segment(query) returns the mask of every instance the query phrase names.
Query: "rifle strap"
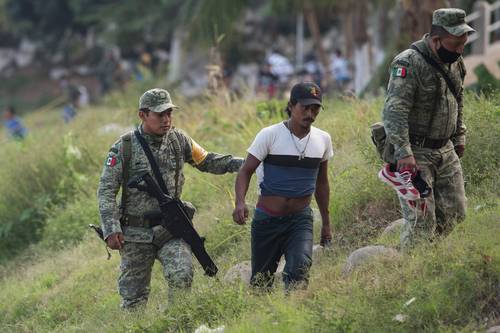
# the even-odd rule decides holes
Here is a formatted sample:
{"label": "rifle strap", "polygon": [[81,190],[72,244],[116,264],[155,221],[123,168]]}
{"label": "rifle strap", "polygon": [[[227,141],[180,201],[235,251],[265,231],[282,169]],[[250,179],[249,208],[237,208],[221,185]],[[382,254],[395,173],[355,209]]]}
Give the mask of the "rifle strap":
{"label": "rifle strap", "polygon": [[175,178],[175,193],[174,197],[178,199],[179,192],[178,194],[179,184],[180,164],[180,158],[182,150],[181,145],[181,141],[182,139],[180,134],[178,131],[174,130],[175,131],[172,131],[176,137],[176,140],[171,140],[174,142],[173,145],[175,152],[176,167]]}
{"label": "rifle strap", "polygon": [[136,129],[134,132],[134,134],[138,140],[146,156],[147,157],[157,182],[163,192],[167,195],[169,195],[169,193],[160,171],[158,165],[150,148],[148,144],[144,138],[138,130]]}
{"label": "rifle strap", "polygon": [[132,133],[128,132],[122,136],[122,154],[123,158],[122,165],[122,189],[120,207],[120,215],[124,217],[125,211],[125,205],[127,193],[127,189],[128,189],[127,185],[129,178],[129,166],[131,158],[131,137]]}
{"label": "rifle strap", "polygon": [[[427,55],[425,54],[414,45],[410,45],[412,46],[410,48],[414,50],[421,55],[426,62],[437,70],[442,76],[446,82],[449,89],[455,98],[458,104],[462,103],[461,102],[461,98],[458,92],[456,87],[453,83],[448,75],[438,63],[433,59]],[[462,73],[462,69],[461,67],[461,71]]]}

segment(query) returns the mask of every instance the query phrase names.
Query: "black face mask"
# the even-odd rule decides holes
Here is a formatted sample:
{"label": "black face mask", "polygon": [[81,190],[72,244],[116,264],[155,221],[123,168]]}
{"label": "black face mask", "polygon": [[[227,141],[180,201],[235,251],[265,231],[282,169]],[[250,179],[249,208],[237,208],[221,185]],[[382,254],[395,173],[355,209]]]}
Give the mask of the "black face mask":
{"label": "black face mask", "polygon": [[445,63],[446,63],[450,64],[455,62],[461,55],[460,53],[454,52],[448,50],[443,46],[442,45],[437,49],[437,53],[440,59]]}

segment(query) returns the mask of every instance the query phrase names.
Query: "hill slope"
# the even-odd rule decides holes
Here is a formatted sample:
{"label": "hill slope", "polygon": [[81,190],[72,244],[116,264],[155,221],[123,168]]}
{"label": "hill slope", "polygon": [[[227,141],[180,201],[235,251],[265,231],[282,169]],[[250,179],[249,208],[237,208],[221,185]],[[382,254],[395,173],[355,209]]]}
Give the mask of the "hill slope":
{"label": "hill slope", "polygon": [[[107,262],[103,244],[86,228],[86,223],[98,223],[95,195],[99,173],[108,149],[121,130],[106,132],[101,127],[106,124],[126,127],[136,121],[134,108],[139,91],[130,90],[127,94],[112,96],[105,105],[82,111],[75,121],[65,128],[55,114],[33,115],[28,121],[34,129],[25,143],[8,143],[0,148],[0,155],[13,163],[0,165],[0,227],[4,257],[0,272],[0,331],[5,332],[109,332],[113,331],[148,332],[192,331],[201,324],[212,326],[226,325],[226,332],[360,332],[469,331],[480,330],[499,321],[500,297],[499,186],[497,174],[500,153],[496,134],[500,124],[499,95],[488,100],[467,95],[466,116],[469,134],[466,156],[463,163],[468,183],[469,216],[448,238],[433,244],[424,244],[409,255],[402,255],[398,260],[378,260],[364,266],[349,277],[342,276],[342,265],[350,251],[367,244],[397,245],[397,237],[380,237],[381,229],[399,216],[395,195],[377,180],[376,173],[380,166],[370,142],[367,125],[379,119],[382,101],[331,100],[315,124],[331,133],[336,153],[329,170],[332,192],[330,208],[335,233],[334,249],[315,258],[309,289],[285,297],[279,287],[269,295],[256,295],[241,284],[228,285],[220,280],[205,277],[197,265],[192,292],[173,304],[166,304],[167,288],[163,280],[159,265],[155,265],[150,302],[144,312],[131,313],[120,311],[116,286],[119,258],[117,253]],[[228,102],[207,99],[201,102],[179,103],[185,107],[175,115],[175,122],[208,150],[233,153],[242,156],[256,133],[263,126],[279,121],[282,102]],[[183,198],[193,202],[198,208],[195,224],[200,232],[207,236],[207,250],[214,255],[223,275],[233,264],[249,259],[249,226],[235,226],[231,220],[234,175],[217,176],[204,174],[187,167]],[[253,181],[247,203],[255,204],[256,192]],[[319,223],[315,223],[315,239],[319,238]],[[398,314],[403,315],[404,322],[392,320]]]}

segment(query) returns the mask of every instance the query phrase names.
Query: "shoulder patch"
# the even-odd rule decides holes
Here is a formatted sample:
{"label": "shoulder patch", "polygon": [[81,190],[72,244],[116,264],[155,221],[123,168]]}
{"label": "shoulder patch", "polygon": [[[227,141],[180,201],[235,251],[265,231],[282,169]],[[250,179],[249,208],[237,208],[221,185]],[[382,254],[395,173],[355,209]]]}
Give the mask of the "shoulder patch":
{"label": "shoulder patch", "polygon": [[116,156],[115,156],[111,154],[109,155],[108,156],[106,160],[106,166],[110,167],[114,167],[116,164],[117,160]]}
{"label": "shoulder patch", "polygon": [[394,77],[399,77],[404,78],[406,77],[408,72],[408,68],[404,66],[399,65],[392,67],[391,75]]}
{"label": "shoulder patch", "polygon": [[197,143],[193,140],[191,138],[192,148],[192,158],[196,165],[198,165],[204,161],[208,154],[208,152]]}

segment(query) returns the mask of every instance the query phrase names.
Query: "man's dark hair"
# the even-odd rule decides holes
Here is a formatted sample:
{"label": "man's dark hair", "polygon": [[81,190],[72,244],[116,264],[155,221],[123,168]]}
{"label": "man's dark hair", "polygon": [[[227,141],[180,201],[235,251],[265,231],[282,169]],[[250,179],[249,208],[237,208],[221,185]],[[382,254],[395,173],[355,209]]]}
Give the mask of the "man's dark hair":
{"label": "man's dark hair", "polygon": [[295,106],[296,105],[298,101],[297,100],[292,98],[288,103],[286,109],[285,107],[285,111],[290,118],[291,116],[291,106]]}
{"label": "man's dark hair", "polygon": [[448,36],[449,34],[442,26],[434,25],[431,26],[430,35],[431,37],[436,36],[443,38]]}
{"label": "man's dark hair", "polygon": [[139,111],[141,111],[147,114],[149,114],[150,110],[149,108],[140,108]]}

